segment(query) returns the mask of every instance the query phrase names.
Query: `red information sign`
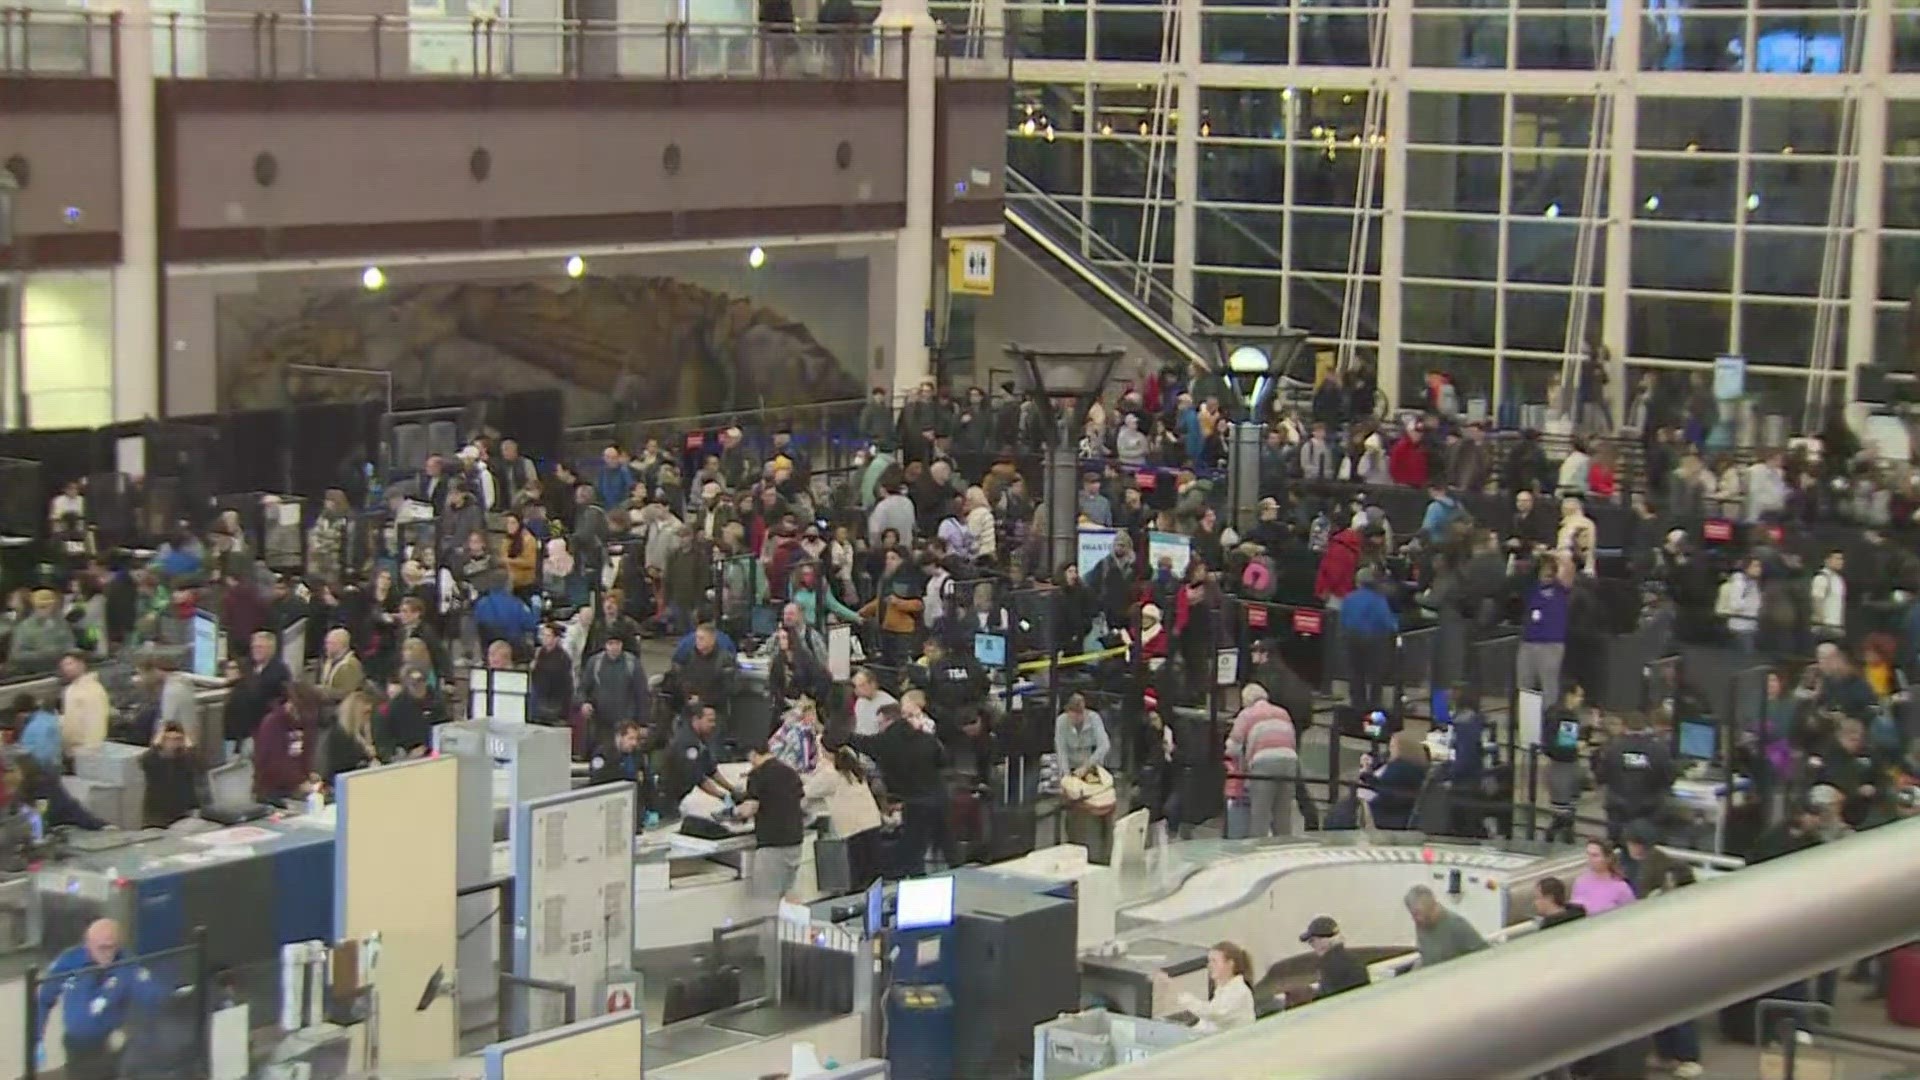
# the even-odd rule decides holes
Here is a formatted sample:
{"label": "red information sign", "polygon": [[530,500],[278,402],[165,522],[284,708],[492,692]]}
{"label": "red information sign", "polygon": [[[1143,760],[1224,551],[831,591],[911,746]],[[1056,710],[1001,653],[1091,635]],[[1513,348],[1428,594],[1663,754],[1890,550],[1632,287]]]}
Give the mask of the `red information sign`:
{"label": "red information sign", "polygon": [[1247,625],[1253,629],[1265,629],[1268,625],[1268,612],[1265,607],[1256,605],[1247,607]]}
{"label": "red information sign", "polygon": [[1306,609],[1296,609],[1292,616],[1292,628],[1296,633],[1304,635],[1318,635],[1322,633],[1323,627],[1323,614],[1320,610]]}
{"label": "red information sign", "polygon": [[1703,522],[1702,529],[1703,536],[1706,541],[1719,543],[1731,541],[1733,534],[1733,522],[1722,519],[1712,519]]}
{"label": "red information sign", "polygon": [[686,449],[691,450],[697,450],[702,448],[705,443],[705,435],[701,432],[692,432],[687,434],[685,442]]}
{"label": "red information sign", "polygon": [[1136,475],[1136,486],[1143,491],[1150,491],[1155,490],[1157,482],[1157,474],[1149,470],[1143,470]]}

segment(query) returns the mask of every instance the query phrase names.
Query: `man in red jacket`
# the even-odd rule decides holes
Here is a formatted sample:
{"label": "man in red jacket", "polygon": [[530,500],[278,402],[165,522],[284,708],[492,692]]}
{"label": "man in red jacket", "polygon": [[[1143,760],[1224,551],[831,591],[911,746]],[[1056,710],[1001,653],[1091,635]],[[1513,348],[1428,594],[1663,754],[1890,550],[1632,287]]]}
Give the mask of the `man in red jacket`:
{"label": "man in red jacket", "polygon": [[1314,589],[1315,596],[1325,602],[1337,601],[1352,591],[1356,572],[1359,568],[1365,539],[1358,529],[1350,526],[1331,536],[1318,567]]}

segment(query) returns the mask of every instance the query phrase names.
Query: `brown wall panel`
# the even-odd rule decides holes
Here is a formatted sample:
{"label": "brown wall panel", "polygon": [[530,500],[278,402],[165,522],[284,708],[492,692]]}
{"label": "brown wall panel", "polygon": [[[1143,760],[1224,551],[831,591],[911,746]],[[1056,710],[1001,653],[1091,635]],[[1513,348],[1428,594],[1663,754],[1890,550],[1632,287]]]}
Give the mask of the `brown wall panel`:
{"label": "brown wall panel", "polygon": [[0,79],[0,167],[16,160],[26,173],[26,183],[14,198],[14,224],[18,251],[0,247],[0,265],[11,265],[16,258],[33,267],[107,264],[118,259],[120,217],[117,88],[111,79]]}
{"label": "brown wall panel", "polygon": [[947,79],[939,84],[937,102],[941,128],[936,149],[936,166],[941,181],[936,190],[938,223],[943,226],[998,224],[1003,203],[1007,114],[1010,106],[1010,85],[1004,80],[972,79]]}
{"label": "brown wall panel", "polygon": [[[655,85],[556,81],[549,83],[452,82],[300,84],[163,83],[163,159],[173,164],[162,206],[170,205],[169,258],[246,257],[208,249],[214,234],[256,233],[274,247],[255,255],[348,254],[340,246],[374,242],[373,252],[424,246],[461,248],[571,240],[611,240],[753,234],[771,223],[781,232],[887,227],[904,199],[904,166],[898,137],[905,100],[897,85],[699,84]],[[485,150],[485,179],[475,179],[475,152]],[[756,210],[749,229],[727,215]],[[668,147],[677,147],[677,167],[667,165]]]}

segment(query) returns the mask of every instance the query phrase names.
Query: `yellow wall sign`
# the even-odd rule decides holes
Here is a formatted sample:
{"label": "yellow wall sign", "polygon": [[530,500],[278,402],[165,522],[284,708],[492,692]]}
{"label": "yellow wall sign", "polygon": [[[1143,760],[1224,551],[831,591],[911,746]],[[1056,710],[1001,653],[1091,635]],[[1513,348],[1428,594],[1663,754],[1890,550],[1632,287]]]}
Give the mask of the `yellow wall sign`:
{"label": "yellow wall sign", "polygon": [[957,294],[991,296],[994,292],[996,252],[996,241],[992,239],[955,239],[949,241],[948,280],[949,292]]}
{"label": "yellow wall sign", "polygon": [[1337,365],[1337,350],[1329,348],[1322,348],[1315,351],[1315,370],[1314,385],[1317,387]]}
{"label": "yellow wall sign", "polygon": [[1242,326],[1244,322],[1244,297],[1236,295],[1222,298],[1222,325],[1232,327]]}

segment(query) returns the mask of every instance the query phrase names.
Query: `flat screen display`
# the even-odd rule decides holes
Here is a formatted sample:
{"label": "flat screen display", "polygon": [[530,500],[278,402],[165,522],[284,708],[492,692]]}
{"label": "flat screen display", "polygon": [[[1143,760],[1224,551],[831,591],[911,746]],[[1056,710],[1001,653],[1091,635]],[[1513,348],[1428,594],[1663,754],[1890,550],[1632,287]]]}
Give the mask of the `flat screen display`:
{"label": "flat screen display", "polygon": [[941,876],[902,880],[898,885],[896,920],[897,927],[902,930],[945,927],[952,924],[956,883],[951,876]]}
{"label": "flat screen display", "polygon": [[866,895],[865,930],[868,937],[877,936],[882,930],[884,922],[884,885],[882,881],[877,880],[870,885]]}
{"label": "flat screen display", "polygon": [[1716,757],[1717,739],[1717,728],[1713,723],[1697,721],[1683,721],[1678,725],[1679,753],[1682,758],[1711,761]]}
{"label": "flat screen display", "polygon": [[976,633],[974,639],[975,658],[979,663],[990,668],[997,668],[1005,666],[1007,658],[1007,640],[1002,634]]}

